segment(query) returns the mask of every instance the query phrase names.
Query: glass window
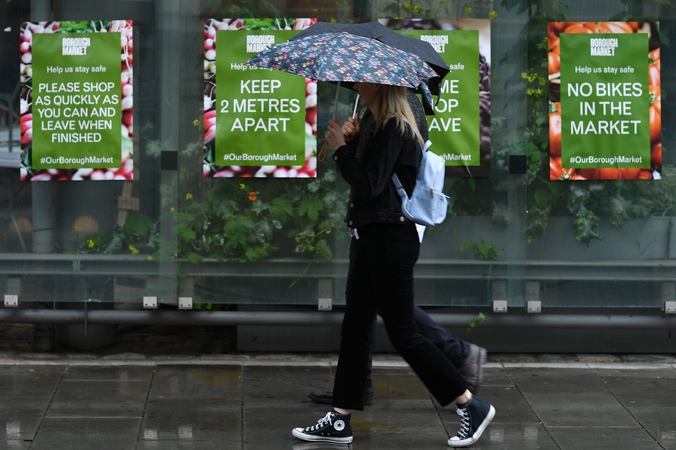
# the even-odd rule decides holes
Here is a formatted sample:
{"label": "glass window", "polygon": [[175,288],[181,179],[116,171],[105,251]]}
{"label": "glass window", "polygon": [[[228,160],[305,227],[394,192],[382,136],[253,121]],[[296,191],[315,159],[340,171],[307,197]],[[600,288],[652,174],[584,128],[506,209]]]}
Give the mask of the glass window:
{"label": "glass window", "polygon": [[[549,156],[557,138],[548,125],[555,115],[549,58],[565,63],[555,48],[565,30],[549,33],[548,22],[589,23],[598,32],[604,22],[626,22],[650,34],[650,45],[660,41],[662,54],[671,55],[669,44],[674,38],[674,9],[670,2],[478,1],[399,2],[391,0],[358,0],[339,3],[288,1],[109,0],[104,2],[13,0],[0,4],[0,248],[0,291],[18,294],[22,302],[100,302],[139,307],[145,296],[157,296],[160,303],[175,305],[178,297],[189,296],[197,305],[317,305],[317,299],[328,295],[336,305],[343,303],[349,233],[343,220],[348,202],[348,185],[337,172],[330,157],[320,153],[328,119],[337,111],[339,118],[353,114],[356,98],[354,91],[321,81],[306,94],[316,95],[316,118],[306,120],[316,141],[306,156],[317,176],[281,178],[276,165],[262,178],[263,166],[230,168],[220,177],[209,176],[209,118],[205,118],[205,102],[214,92],[204,80],[215,70],[204,57],[209,33],[239,25],[236,19],[264,20],[310,18],[341,24],[377,20],[401,30],[471,29],[477,19],[488,21],[489,38],[479,46],[480,106],[478,133],[485,172],[473,178],[449,169],[444,187],[450,203],[448,220],[426,233],[416,271],[417,302],[421,305],[489,308],[494,300],[507,300],[510,306],[525,306],[528,300],[541,300],[543,307],[662,307],[666,300],[675,300],[673,218],[676,201],[672,160],[667,143],[673,139],[672,108],[667,100],[650,125],[662,133],[650,143],[660,147],[659,161],[651,160],[650,180],[603,180],[577,169],[569,173]],[[127,43],[133,46],[132,74],[124,82],[133,94],[133,122],[126,123],[134,179],[98,180],[94,169],[81,181],[22,181],[20,169],[26,152],[20,99],[31,100],[20,84],[20,71],[25,69],[22,22],[41,28],[54,21],[107,23],[112,20],[134,21]],[[673,82],[672,57],[657,62],[646,57],[647,64],[661,64],[661,95],[665,100]],[[588,180],[554,180],[574,175]]]}

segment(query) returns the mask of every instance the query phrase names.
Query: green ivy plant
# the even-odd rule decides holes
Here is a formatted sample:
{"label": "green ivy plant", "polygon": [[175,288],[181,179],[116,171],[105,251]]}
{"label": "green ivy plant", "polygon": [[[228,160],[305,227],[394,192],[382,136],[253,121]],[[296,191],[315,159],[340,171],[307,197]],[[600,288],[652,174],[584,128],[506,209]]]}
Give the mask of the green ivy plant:
{"label": "green ivy plant", "polygon": [[[173,206],[168,212],[174,220],[178,251],[176,257],[195,263],[207,258],[223,261],[251,262],[274,256],[287,243],[292,243],[291,251],[297,256],[312,259],[333,259],[333,236],[345,234],[343,220],[345,210],[342,194],[334,190],[335,170],[328,170],[317,181],[289,180],[274,187],[265,180],[248,179],[243,183],[236,179],[221,180],[200,199],[191,193],[184,193],[177,211]],[[71,251],[79,253],[116,253],[147,254],[150,260],[157,258],[161,244],[159,229],[160,218],[154,219],[142,214],[128,216],[124,226],[116,228],[111,240],[103,245],[103,236],[98,233],[85,236],[81,243],[78,238]]]}
{"label": "green ivy plant", "polygon": [[469,239],[461,243],[459,247],[459,251],[463,252],[467,250],[473,250],[475,253],[475,258],[490,261],[497,259],[503,249],[491,245],[486,241],[480,237],[479,242],[475,242]]}
{"label": "green ivy plant", "polygon": [[[461,243],[459,247],[461,252],[468,250],[474,251],[474,258],[490,261],[497,259],[502,251],[502,249],[491,245],[482,238],[480,238],[478,243],[471,240],[467,240]],[[467,335],[473,329],[477,327],[486,320],[487,316],[486,313],[479,312],[477,316],[469,321],[466,333]],[[492,265],[490,270],[482,275],[486,278],[490,289],[490,276]]]}
{"label": "green ivy plant", "polygon": [[337,228],[343,229],[342,216],[344,209],[342,195],[334,190],[333,186],[336,176],[335,169],[324,171],[322,177],[312,181],[302,180],[287,180],[283,183],[273,184],[264,179],[222,179],[199,200],[190,193],[186,193],[176,217],[176,225],[179,255],[195,263],[205,258],[244,262],[252,262],[272,256],[287,242],[295,242],[293,253],[315,259],[332,259],[331,238]]}
{"label": "green ivy plant", "polygon": [[466,330],[466,334],[469,334],[471,330],[477,327],[483,322],[487,319],[487,315],[485,313],[479,312],[477,316],[469,321],[468,326]]}

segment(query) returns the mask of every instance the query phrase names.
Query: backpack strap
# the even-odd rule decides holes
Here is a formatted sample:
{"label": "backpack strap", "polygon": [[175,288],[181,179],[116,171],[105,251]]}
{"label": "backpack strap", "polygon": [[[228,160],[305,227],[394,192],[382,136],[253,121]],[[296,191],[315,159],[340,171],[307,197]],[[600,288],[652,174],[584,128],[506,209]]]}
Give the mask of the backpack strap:
{"label": "backpack strap", "polygon": [[408,198],[408,196],[399,179],[395,172],[391,178],[397,190],[397,191],[403,200],[404,199]]}
{"label": "backpack strap", "polygon": [[[410,126],[410,122],[405,118],[402,119],[411,127],[411,129],[414,133],[416,138],[415,140],[418,147],[421,151],[421,158],[423,157],[428,148],[433,144],[428,139],[425,143],[424,147],[420,145],[420,140],[421,138],[417,130],[412,126]],[[408,199],[408,195],[402,185],[396,173],[393,173],[391,178],[394,184],[397,191],[402,199]]]}

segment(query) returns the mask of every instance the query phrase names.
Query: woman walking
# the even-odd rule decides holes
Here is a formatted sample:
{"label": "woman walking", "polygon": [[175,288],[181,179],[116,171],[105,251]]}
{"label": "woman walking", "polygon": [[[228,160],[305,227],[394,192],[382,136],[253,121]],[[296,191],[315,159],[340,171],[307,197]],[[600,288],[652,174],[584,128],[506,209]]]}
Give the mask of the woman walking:
{"label": "woman walking", "polygon": [[343,443],[349,443],[353,440],[350,422],[352,410],[363,411],[364,389],[370,355],[369,331],[377,314],[382,316],[391,343],[415,372],[427,388],[443,407],[455,400],[461,420],[460,431],[447,442],[450,447],[462,447],[470,445],[478,439],[493,418],[496,409],[471,394],[465,380],[455,367],[433,343],[419,333],[414,321],[413,271],[419,254],[420,243],[415,224],[404,217],[401,211],[401,200],[390,178],[395,172],[409,195],[413,188],[421,155],[422,140],[407,100],[405,87],[356,82],[355,89],[360,93],[361,101],[375,116],[375,124],[365,145],[360,155],[356,154],[356,138],[346,143],[345,135],[352,137],[359,133],[359,124],[352,118],[342,129],[335,120],[330,121],[327,142],[336,150],[333,157],[343,178],[352,186],[347,221],[352,235],[346,291],[346,308],[342,326],[340,352],[333,392],[333,410],[311,427],[293,429],[292,434],[301,440]]}

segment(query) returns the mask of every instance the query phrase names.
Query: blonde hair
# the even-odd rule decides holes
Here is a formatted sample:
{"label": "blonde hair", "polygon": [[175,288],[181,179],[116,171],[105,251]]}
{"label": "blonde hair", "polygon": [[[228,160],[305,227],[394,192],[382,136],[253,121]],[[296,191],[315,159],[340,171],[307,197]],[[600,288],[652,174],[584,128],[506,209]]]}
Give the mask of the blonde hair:
{"label": "blonde hair", "polygon": [[415,117],[409,105],[407,97],[407,88],[402,86],[381,85],[381,88],[377,94],[375,100],[374,110],[375,116],[375,129],[377,130],[383,127],[389,119],[394,118],[397,122],[397,129],[402,136],[406,135],[407,127],[409,125],[421,144],[423,144],[422,137],[418,128]]}

